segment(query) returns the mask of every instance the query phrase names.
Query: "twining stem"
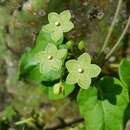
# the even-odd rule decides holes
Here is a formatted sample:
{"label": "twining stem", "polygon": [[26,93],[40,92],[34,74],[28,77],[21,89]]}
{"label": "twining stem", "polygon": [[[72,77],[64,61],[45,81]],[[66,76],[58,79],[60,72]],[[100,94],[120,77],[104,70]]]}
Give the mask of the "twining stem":
{"label": "twining stem", "polygon": [[33,121],[33,118],[31,117],[27,119],[24,119],[15,123],[15,125],[19,125],[28,123]]}
{"label": "twining stem", "polygon": [[123,31],[121,35],[116,43],[109,53],[106,55],[105,59],[108,59],[117,48],[122,40],[128,29],[130,25],[130,15],[127,22],[127,23],[124,30]]}
{"label": "twining stem", "polygon": [[109,42],[110,37],[112,33],[117,20],[117,18],[119,14],[119,13],[122,3],[123,0],[119,0],[115,14],[111,25],[109,29],[108,33],[106,37],[103,45],[101,49],[101,51],[100,51],[98,56],[100,56],[102,53],[102,51],[103,53],[105,49]]}

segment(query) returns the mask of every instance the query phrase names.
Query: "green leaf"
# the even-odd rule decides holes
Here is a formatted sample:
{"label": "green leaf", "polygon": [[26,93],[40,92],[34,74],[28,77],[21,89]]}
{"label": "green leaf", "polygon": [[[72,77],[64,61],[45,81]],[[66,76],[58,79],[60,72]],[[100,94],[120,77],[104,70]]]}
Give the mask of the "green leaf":
{"label": "green leaf", "polygon": [[66,84],[64,81],[63,86],[64,84],[64,89],[63,93],[57,94],[59,95],[54,94],[54,90],[53,87],[49,87],[49,99],[51,100],[55,100],[62,99],[66,97],[74,90],[75,86],[73,85]]}
{"label": "green leaf", "polygon": [[17,115],[16,114],[15,110],[14,109],[11,105],[10,105],[6,107],[3,113],[3,117],[9,120],[12,120],[13,116]]}
{"label": "green leaf", "polygon": [[26,74],[24,78],[26,78],[32,81],[34,81],[40,83],[43,81],[44,77],[42,74],[42,72],[41,74],[38,66],[37,66],[35,67],[34,67],[29,71],[28,72],[27,76]]}
{"label": "green leaf", "polygon": [[110,77],[105,77],[101,79],[97,86],[99,88],[98,92],[97,89],[94,87],[90,87],[89,89],[85,90],[81,89],[78,95],[77,99],[80,109],[81,114],[85,119],[86,125],[86,129],[89,130],[123,130],[124,128],[124,114],[126,109],[129,102],[128,91],[118,79]]}
{"label": "green leaf", "polygon": [[62,73],[62,62],[59,60],[53,60],[53,62],[52,63],[46,62],[48,63],[40,63],[39,69],[40,67],[40,72],[43,76],[43,78],[44,76],[43,81],[52,81],[56,80],[60,78]]}
{"label": "green leaf", "polygon": [[42,9],[45,9],[46,7],[46,1],[44,0],[32,0],[27,2],[31,2],[29,3],[32,4],[32,8],[36,11],[38,11]]}
{"label": "green leaf", "polygon": [[123,59],[120,64],[119,67],[119,72],[120,80],[126,85],[130,88],[130,59]]}

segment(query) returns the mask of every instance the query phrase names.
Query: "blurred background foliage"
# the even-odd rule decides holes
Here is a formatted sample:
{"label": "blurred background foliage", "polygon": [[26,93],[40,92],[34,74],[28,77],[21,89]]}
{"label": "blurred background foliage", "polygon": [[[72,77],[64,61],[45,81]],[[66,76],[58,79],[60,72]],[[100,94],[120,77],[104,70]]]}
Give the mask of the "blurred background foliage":
{"label": "blurred background foliage", "polygon": [[[49,127],[54,126],[58,123],[64,121],[61,119],[65,119],[68,121],[74,118],[80,118],[78,108],[74,101],[70,102],[67,99],[55,101],[50,101],[47,96],[45,88],[36,84],[17,80],[17,72],[19,59],[23,53],[27,51],[32,48],[35,44],[36,38],[43,24],[47,24],[47,13],[55,11],[60,12],[66,9],[70,9],[72,15],[72,19],[75,27],[70,33],[66,34],[66,39],[73,40],[75,45],[81,40],[85,42],[87,47],[86,50],[90,53],[92,57],[95,57],[99,50],[102,44],[107,33],[117,6],[118,0],[0,0],[0,130],[15,130],[13,129],[22,130],[40,130],[49,125]],[[122,6],[118,20],[110,42],[106,52],[107,53],[120,35],[123,29],[127,19],[130,10],[128,5],[130,5],[129,0],[125,0]],[[130,56],[130,48],[129,50],[130,42],[130,29],[127,34],[121,49],[116,53],[114,57],[111,57],[109,62],[115,63],[119,61],[119,59],[125,56]],[[82,122],[81,124],[72,126],[70,126],[74,128],[67,128],[67,130],[84,130],[84,126]],[[110,67],[105,68],[107,73],[111,73],[112,71]],[[23,123],[17,121],[22,121],[23,119]]]}

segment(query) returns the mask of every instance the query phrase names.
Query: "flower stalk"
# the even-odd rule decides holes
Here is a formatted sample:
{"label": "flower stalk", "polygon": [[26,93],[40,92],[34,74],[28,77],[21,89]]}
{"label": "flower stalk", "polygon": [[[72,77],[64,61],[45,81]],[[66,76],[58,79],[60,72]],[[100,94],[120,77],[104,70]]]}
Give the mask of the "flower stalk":
{"label": "flower stalk", "polygon": [[123,31],[121,35],[116,43],[109,53],[106,55],[105,59],[109,59],[109,58],[112,54],[117,48],[120,44],[120,43],[124,37],[124,36],[126,33],[130,25],[130,15],[127,22],[127,23],[124,30]]}

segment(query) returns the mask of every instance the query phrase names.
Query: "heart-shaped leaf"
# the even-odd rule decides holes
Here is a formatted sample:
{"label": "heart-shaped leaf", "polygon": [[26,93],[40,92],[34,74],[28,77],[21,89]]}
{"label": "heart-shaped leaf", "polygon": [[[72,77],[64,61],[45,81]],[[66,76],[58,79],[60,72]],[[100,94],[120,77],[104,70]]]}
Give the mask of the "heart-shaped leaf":
{"label": "heart-shaped leaf", "polygon": [[130,59],[123,59],[120,64],[119,69],[119,74],[121,81],[125,84],[130,88]]}
{"label": "heart-shaped leaf", "polygon": [[125,111],[129,102],[128,93],[128,91],[118,79],[110,77],[105,77],[101,79],[98,85],[99,90],[98,90],[94,87],[90,87],[89,89],[85,90],[81,89],[78,95],[78,101],[80,109],[81,115],[85,118],[86,126],[87,130],[122,130],[124,129],[124,125],[123,121]]}

